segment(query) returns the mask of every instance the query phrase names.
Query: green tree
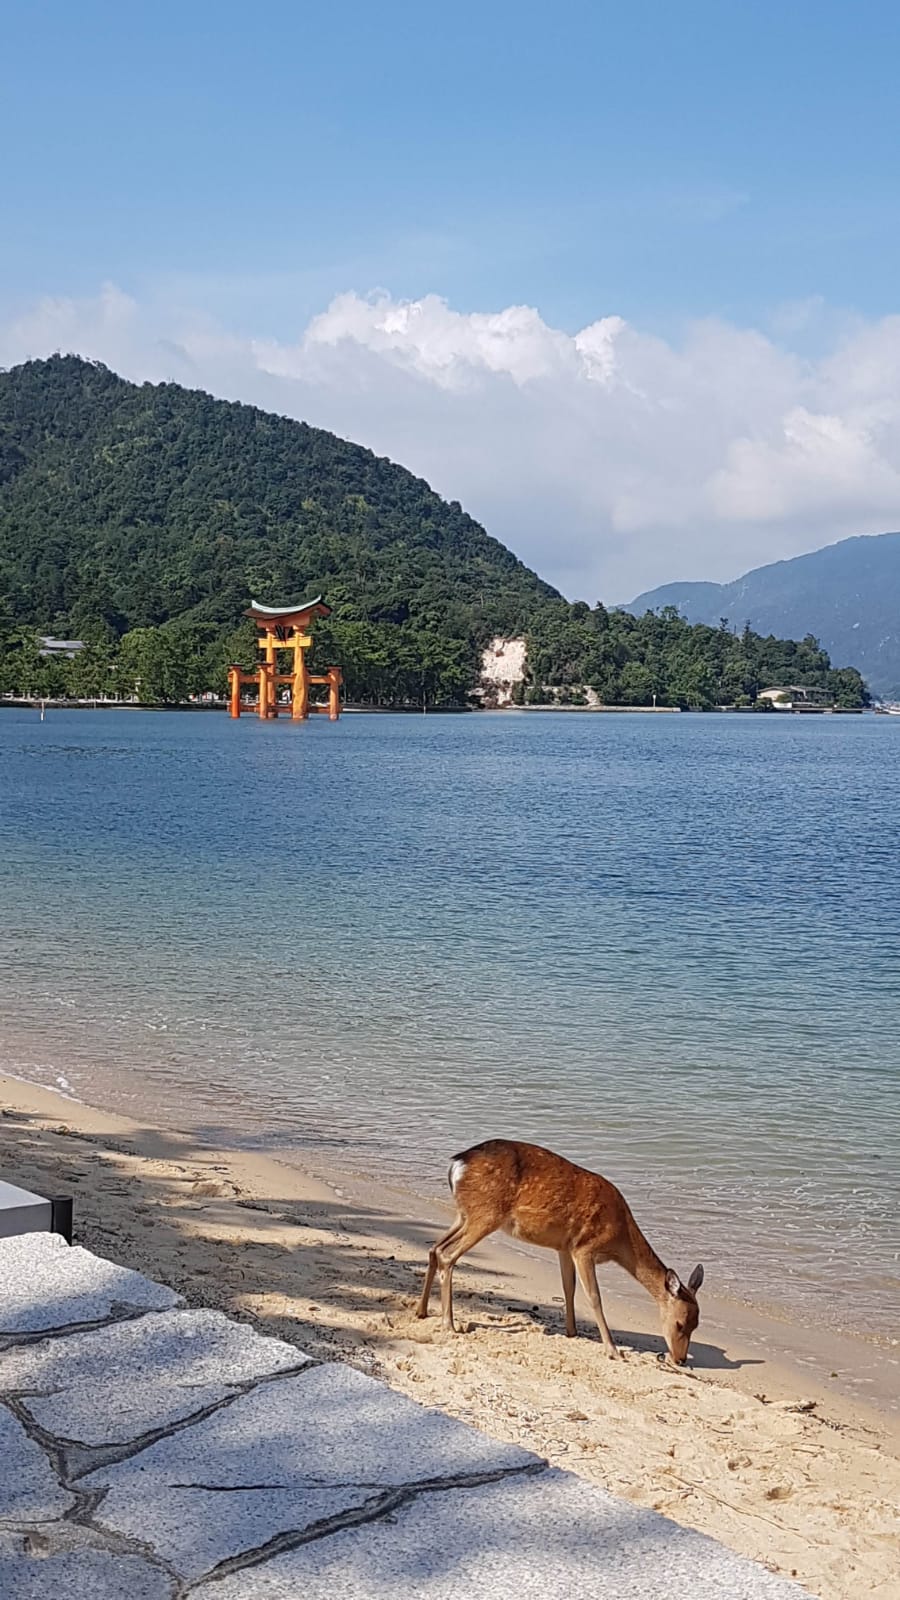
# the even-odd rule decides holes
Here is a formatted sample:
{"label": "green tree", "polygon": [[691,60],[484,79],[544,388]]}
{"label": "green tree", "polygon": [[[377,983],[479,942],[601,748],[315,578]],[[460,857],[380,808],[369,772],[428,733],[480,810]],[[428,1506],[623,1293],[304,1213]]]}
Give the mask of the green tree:
{"label": "green tree", "polygon": [[119,653],[118,674],[125,694],[135,696],[141,704],[176,704],[186,701],[191,691],[191,662],[182,641],[162,628],[142,628],[129,631],[122,639]]}
{"label": "green tree", "polygon": [[654,677],[648,667],[635,659],[626,663],[622,670],[619,682],[619,693],[624,704],[645,706],[651,704],[655,690]]}
{"label": "green tree", "polygon": [[118,642],[112,629],[105,621],[94,621],[82,629],[80,636],[85,647],[76,654],[68,669],[68,685],[70,693],[76,698],[85,699],[99,698],[116,693],[118,688],[117,673]]}

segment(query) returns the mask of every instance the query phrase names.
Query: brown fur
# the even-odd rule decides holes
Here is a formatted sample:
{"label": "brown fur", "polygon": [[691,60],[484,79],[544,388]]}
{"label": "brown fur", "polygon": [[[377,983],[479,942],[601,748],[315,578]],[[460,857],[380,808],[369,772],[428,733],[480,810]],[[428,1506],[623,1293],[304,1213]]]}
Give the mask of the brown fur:
{"label": "brown fur", "polygon": [[454,1332],[451,1277],[457,1260],[487,1235],[501,1229],[526,1242],[552,1249],[559,1254],[566,1308],[566,1333],[575,1335],[574,1298],[576,1272],[592,1307],[602,1340],[612,1356],[618,1355],[604,1315],[594,1268],[601,1263],[615,1262],[644,1286],[657,1303],[670,1357],[680,1365],[686,1358],[691,1336],[700,1320],[696,1294],[704,1275],[699,1265],[686,1286],[662,1263],[640,1230],[624,1197],[610,1181],[541,1147],[509,1140],[489,1140],[455,1156],[450,1166],[464,1165],[454,1191],[459,1214],[453,1227],[433,1246],[417,1315],[426,1317],[434,1276],[440,1270],[443,1327]]}

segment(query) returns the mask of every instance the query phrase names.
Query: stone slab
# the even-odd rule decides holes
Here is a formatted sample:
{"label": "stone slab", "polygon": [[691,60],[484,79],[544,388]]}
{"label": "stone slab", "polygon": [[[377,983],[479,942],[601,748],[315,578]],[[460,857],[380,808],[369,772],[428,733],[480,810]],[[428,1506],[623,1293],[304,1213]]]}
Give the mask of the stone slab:
{"label": "stone slab", "polygon": [[[0,1597],[4,1600],[174,1600],[186,1590],[215,1600],[478,1600],[671,1600],[673,1593],[699,1600],[799,1600],[805,1591],[711,1541],[562,1472],[550,1471],[532,1454],[491,1440],[440,1412],[426,1409],[344,1365],[314,1366],[302,1353],[211,1312],[187,1311],[174,1293],[43,1232],[0,1241]],[[76,1501],[56,1478],[53,1447],[45,1453],[2,1400],[3,1384],[59,1444],[81,1490],[101,1491],[76,1523],[63,1520]],[[110,1322],[130,1310],[142,1313],[133,1321]]]}
{"label": "stone slab", "polygon": [[537,1466],[539,1459],[515,1447],[498,1443],[440,1412],[425,1409],[351,1368],[330,1364],[297,1376],[272,1379],[206,1418],[116,1464],[100,1468],[80,1479],[80,1488],[107,1490],[95,1520],[114,1532],[147,1541],[184,1576],[195,1579],[223,1561],[356,1507],[379,1503],[385,1490],[401,1485]]}
{"label": "stone slab", "polygon": [[0,1338],[53,1331],[110,1317],[116,1312],[131,1310],[168,1309],[182,1302],[177,1294],[133,1271],[97,1257],[81,1247],[67,1245],[59,1234],[37,1232],[0,1240],[0,1282],[4,1287],[0,1300]]}
{"label": "stone slab", "polygon": [[[67,1552],[56,1555],[31,1555],[22,1548],[11,1551],[0,1546],[0,1595],[6,1600],[80,1600],[174,1600],[176,1585],[165,1574],[137,1557],[100,1551]],[[13,1542],[7,1538],[3,1543],[8,1546]]]}
{"label": "stone slab", "polygon": [[0,1239],[37,1231],[50,1229],[52,1222],[52,1205],[50,1200],[0,1179]]}
{"label": "stone slab", "polygon": [[556,1600],[672,1600],[672,1596],[689,1596],[691,1600],[802,1600],[805,1591],[704,1537],[615,1498],[567,1473],[549,1471],[534,1477],[514,1478],[472,1489],[424,1493],[382,1519],[339,1531],[203,1586],[196,1592],[206,1600],[368,1600],[480,1600]]}
{"label": "stone slab", "polygon": [[[51,1520],[62,1515],[74,1505],[74,1498],[62,1488],[43,1450],[28,1435],[17,1419],[4,1407],[0,1406],[0,1520],[5,1522],[34,1523]],[[0,1595],[6,1595],[0,1584]]]}
{"label": "stone slab", "polygon": [[41,1426],[60,1439],[93,1445],[129,1442],[152,1430],[167,1427],[239,1391],[241,1386],[274,1373],[303,1366],[310,1358],[285,1342],[269,1339],[213,1310],[159,1312],[60,1339],[13,1347],[0,1354],[0,1391],[24,1392],[27,1411]]}

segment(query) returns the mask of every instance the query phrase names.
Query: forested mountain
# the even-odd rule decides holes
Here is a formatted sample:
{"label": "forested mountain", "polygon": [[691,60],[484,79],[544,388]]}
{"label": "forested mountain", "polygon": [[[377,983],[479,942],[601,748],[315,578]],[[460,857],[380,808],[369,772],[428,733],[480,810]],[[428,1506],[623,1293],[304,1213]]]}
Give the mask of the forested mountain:
{"label": "forested mountain", "polygon": [[101,366],[69,356],[24,364],[0,376],[0,577],[17,620],[76,637],[104,622],[117,635],[174,621],[215,632],[234,628],[250,597],[273,603],[323,588],[340,621],[399,629],[404,649],[435,655],[441,640],[471,641],[485,634],[522,628],[536,603],[557,595],[459,508],[444,501],[408,471],[328,432],[172,385],[132,385]]}
{"label": "forested mountain", "polygon": [[[463,512],[405,469],[319,429],[172,385],[132,385],[96,363],[59,355],[0,373],[0,692],[100,694],[112,688],[168,703],[223,684],[227,661],[255,662],[255,628],[240,618],[251,597],[272,604],[323,591],[335,611],[316,629],[316,662],[340,662],[351,698],[377,704],[464,704],[476,680],[482,647],[492,635],[527,635],[531,678],[519,691],[531,702],[546,698],[549,686],[592,685],[609,703],[640,703],[651,698],[699,707],[753,696],[772,678],[826,685],[846,704],[858,703],[863,689],[857,674],[834,673],[813,639],[794,643],[689,626],[674,615],[641,618],[580,603],[571,605]],[[88,648],[73,662],[48,661],[38,653],[37,632],[86,640]]]}
{"label": "forested mountain", "polygon": [[641,595],[627,608],[638,615],[649,609],[673,604],[691,622],[715,623],[723,616],[740,628],[747,622],[755,630],[794,637],[812,631],[834,659],[856,666],[876,692],[900,697],[900,531],[852,538],[799,557],[758,568],[728,585],[703,582],[673,583]]}

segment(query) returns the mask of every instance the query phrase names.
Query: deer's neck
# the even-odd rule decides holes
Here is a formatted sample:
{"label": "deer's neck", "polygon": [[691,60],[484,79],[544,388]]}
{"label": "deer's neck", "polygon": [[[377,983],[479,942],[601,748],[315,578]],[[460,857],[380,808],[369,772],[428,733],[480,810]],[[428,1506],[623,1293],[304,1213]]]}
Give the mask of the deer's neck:
{"label": "deer's neck", "polygon": [[633,1217],[629,1216],[627,1235],[620,1264],[644,1287],[654,1300],[660,1301],[665,1294],[666,1268],[641,1231]]}

